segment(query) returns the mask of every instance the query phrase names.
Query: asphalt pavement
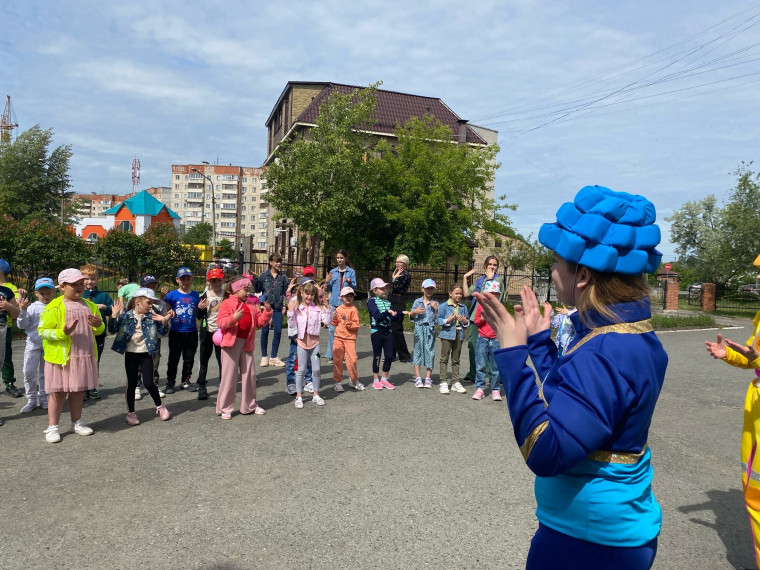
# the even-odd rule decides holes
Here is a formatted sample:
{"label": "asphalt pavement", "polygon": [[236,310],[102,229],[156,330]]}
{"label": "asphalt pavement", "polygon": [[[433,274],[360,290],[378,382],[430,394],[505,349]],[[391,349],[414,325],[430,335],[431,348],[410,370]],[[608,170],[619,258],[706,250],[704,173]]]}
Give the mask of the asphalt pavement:
{"label": "asphalt pavement", "polygon": [[[214,414],[218,375],[214,358],[210,365],[210,400],[198,401],[194,393],[180,391],[164,399],[174,418],[162,423],[147,395],[135,404],[141,425],[129,428],[125,422],[123,357],[110,350],[109,337],[101,365],[102,400],[86,403],[83,417],[96,433],[87,438],[70,433],[67,409],[61,419],[62,443],[49,445],[43,438],[48,419],[42,409],[26,415],[19,411],[25,400],[0,396],[3,489],[0,510],[0,568],[151,568],[222,569],[263,568],[522,568],[535,528],[533,478],[516,447],[505,403],[472,400],[473,384],[465,384],[469,394],[440,395],[437,384],[431,389],[414,388],[412,365],[394,363],[391,373],[396,391],[333,392],[330,366],[323,360],[325,407],[318,407],[306,398],[304,409],[298,411],[285,391],[284,368],[257,368],[259,404],[268,410],[266,416],[235,416],[228,422]],[[655,492],[665,514],[655,569],[710,569],[755,567],[740,485],[739,444],[745,389],[754,375],[708,358],[702,341],[714,338],[717,331],[661,332],[671,362],[650,431]],[[366,327],[358,342],[360,376],[369,385],[371,350]],[[752,333],[750,320],[730,320],[726,337],[743,341]],[[24,342],[14,341],[13,352],[20,382]],[[286,338],[279,355],[286,357]],[[469,361],[463,350],[463,371]]]}

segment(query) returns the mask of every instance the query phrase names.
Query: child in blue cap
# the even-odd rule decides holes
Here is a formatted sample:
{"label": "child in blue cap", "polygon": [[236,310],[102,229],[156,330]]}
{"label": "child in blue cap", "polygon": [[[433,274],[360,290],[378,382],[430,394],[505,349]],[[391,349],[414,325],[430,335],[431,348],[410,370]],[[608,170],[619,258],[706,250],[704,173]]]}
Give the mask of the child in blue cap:
{"label": "child in blue cap", "polygon": [[[550,335],[550,305],[544,304],[543,313],[534,293],[526,286],[521,293],[522,305],[516,305],[514,318],[492,295],[475,293],[500,344],[495,359],[503,381],[515,437],[528,467],[536,474],[535,489],[539,525],[528,555],[526,568],[584,568],[651,568],[655,557],[662,516],[651,487],[652,472],[648,430],[665,375],[668,358],[652,327],[648,285],[645,274],[656,270],[662,256],[655,248],[661,239],[654,207],[646,198],[591,185],[580,190],[573,201],[560,206],[556,222],[542,226],[538,241],[555,252],[552,276],[559,302],[578,308],[570,317],[576,333],[561,357]],[[536,371],[526,364],[529,356]]]}
{"label": "child in blue cap", "polygon": [[206,309],[208,305],[207,299],[200,301],[200,296],[198,292],[191,289],[193,277],[192,271],[186,267],[180,267],[177,272],[176,278],[178,289],[168,292],[163,301],[172,308],[173,314],[169,336],[169,353],[167,367],[167,383],[163,393],[170,394],[175,393],[175,385],[180,355],[183,361],[180,388],[184,389],[189,387],[196,353],[198,345],[198,334],[196,314],[198,309]]}

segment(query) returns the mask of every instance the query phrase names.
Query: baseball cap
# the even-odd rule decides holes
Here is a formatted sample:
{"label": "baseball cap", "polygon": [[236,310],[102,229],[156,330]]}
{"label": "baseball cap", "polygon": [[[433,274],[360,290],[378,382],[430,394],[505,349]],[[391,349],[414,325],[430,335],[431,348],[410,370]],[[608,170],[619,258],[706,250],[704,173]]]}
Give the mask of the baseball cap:
{"label": "baseball cap", "polygon": [[191,270],[187,267],[180,267],[177,272],[176,277],[178,279],[184,276],[188,276],[193,277],[193,274]]}
{"label": "baseball cap", "polygon": [[0,259],[0,272],[6,275],[10,274],[11,270],[11,266],[10,265],[6,260],[2,259]]}
{"label": "baseball cap", "polygon": [[216,279],[224,279],[224,273],[222,269],[218,268],[213,268],[209,270],[208,271],[206,277],[207,280]]}
{"label": "baseball cap", "polygon": [[309,275],[316,276],[316,269],[312,266],[305,266],[303,269],[302,273],[304,276]]}
{"label": "baseball cap", "polygon": [[428,278],[423,281],[422,285],[422,289],[425,289],[430,287],[435,288],[436,288],[436,284],[434,280]]}
{"label": "baseball cap", "polygon": [[54,289],[55,287],[54,283],[52,279],[48,277],[44,277],[36,280],[35,285],[35,290],[38,290],[42,288],[49,288]]}
{"label": "baseball cap", "polygon": [[146,297],[152,300],[156,301],[160,300],[155,296],[155,294],[152,289],[145,287],[136,289],[132,295],[132,298],[141,297]]}
{"label": "baseball cap", "polygon": [[75,283],[81,280],[85,279],[86,276],[78,269],[74,268],[69,268],[60,272],[58,276],[58,281],[59,285],[63,285],[65,283]]}
{"label": "baseball cap", "polygon": [[140,283],[141,287],[144,287],[151,283],[157,283],[157,281],[156,277],[151,274],[146,274],[141,278]]}
{"label": "baseball cap", "polygon": [[383,279],[379,278],[375,278],[371,281],[370,285],[370,289],[373,290],[377,288],[384,288],[388,286],[389,284],[383,281]]}
{"label": "baseball cap", "polygon": [[340,292],[340,297],[342,297],[351,294],[355,294],[355,292],[353,288],[349,287],[343,287]]}

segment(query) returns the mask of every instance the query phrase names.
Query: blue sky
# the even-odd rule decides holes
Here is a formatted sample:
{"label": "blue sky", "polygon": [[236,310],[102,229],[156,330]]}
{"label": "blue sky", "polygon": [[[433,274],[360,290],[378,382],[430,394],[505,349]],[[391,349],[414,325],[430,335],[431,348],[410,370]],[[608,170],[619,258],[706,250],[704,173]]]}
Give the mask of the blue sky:
{"label": "blue sky", "polygon": [[519,207],[510,217],[517,232],[536,235],[541,223],[552,219],[557,207],[587,183],[648,196],[657,207],[666,261],[675,255],[665,217],[685,202],[713,193],[724,200],[734,184],[737,165],[757,158],[760,127],[757,92],[760,75],[760,4],[704,1],[574,2],[517,0],[468,2],[257,2],[137,1],[121,3],[87,1],[53,2],[3,2],[0,42],[0,95],[10,94],[16,119],[23,130],[36,124],[55,130],[55,144],[72,144],[71,173],[74,191],[122,194],[131,191],[131,161],[138,156],[142,166],[140,188],[170,184],[170,164],[206,161],[256,166],[264,161],[266,149],[265,121],[287,81],[331,81],[363,86],[381,79],[384,89],[439,97],[464,119],[500,131],[501,150],[495,190]]}

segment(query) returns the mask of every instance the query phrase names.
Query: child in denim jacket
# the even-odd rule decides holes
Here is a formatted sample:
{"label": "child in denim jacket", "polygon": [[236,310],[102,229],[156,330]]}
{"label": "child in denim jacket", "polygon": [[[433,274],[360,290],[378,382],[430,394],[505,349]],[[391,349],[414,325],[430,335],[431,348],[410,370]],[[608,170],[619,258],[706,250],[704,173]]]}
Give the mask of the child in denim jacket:
{"label": "child in denim jacket", "polygon": [[459,393],[466,393],[466,389],[462,385],[459,379],[459,367],[461,350],[465,336],[465,330],[469,325],[468,310],[465,304],[461,302],[463,295],[463,288],[458,284],[453,284],[450,289],[448,301],[439,307],[436,322],[441,328],[439,335],[441,342],[440,371],[440,393],[449,395],[450,391],[446,378],[449,358],[451,355],[452,381],[451,389]]}
{"label": "child in denim jacket", "polygon": [[153,314],[151,310],[153,303],[159,301],[152,289],[142,288],[136,290],[132,298],[135,308],[123,314],[124,302],[120,297],[112,306],[112,319],[109,324],[109,330],[116,335],[111,349],[125,356],[125,369],[127,377],[127,385],[125,394],[128,410],[125,423],[132,426],[140,424],[135,411],[135,391],[138,381],[138,369],[141,373],[143,384],[148,391],[156,406],[156,414],[164,421],[170,419],[171,414],[162,403],[158,388],[153,380],[153,356],[159,349],[159,337],[167,334],[171,315],[162,316]]}
{"label": "child in denim jacket", "polygon": [[[414,336],[413,362],[415,369],[415,387],[420,388],[432,388],[432,372],[435,356],[435,328],[438,305],[432,298],[436,288],[435,282],[431,279],[425,279],[422,284],[423,296],[415,300],[411,309],[408,313],[411,320],[415,323]],[[423,366],[426,370],[426,376],[423,383],[420,372]]]}

